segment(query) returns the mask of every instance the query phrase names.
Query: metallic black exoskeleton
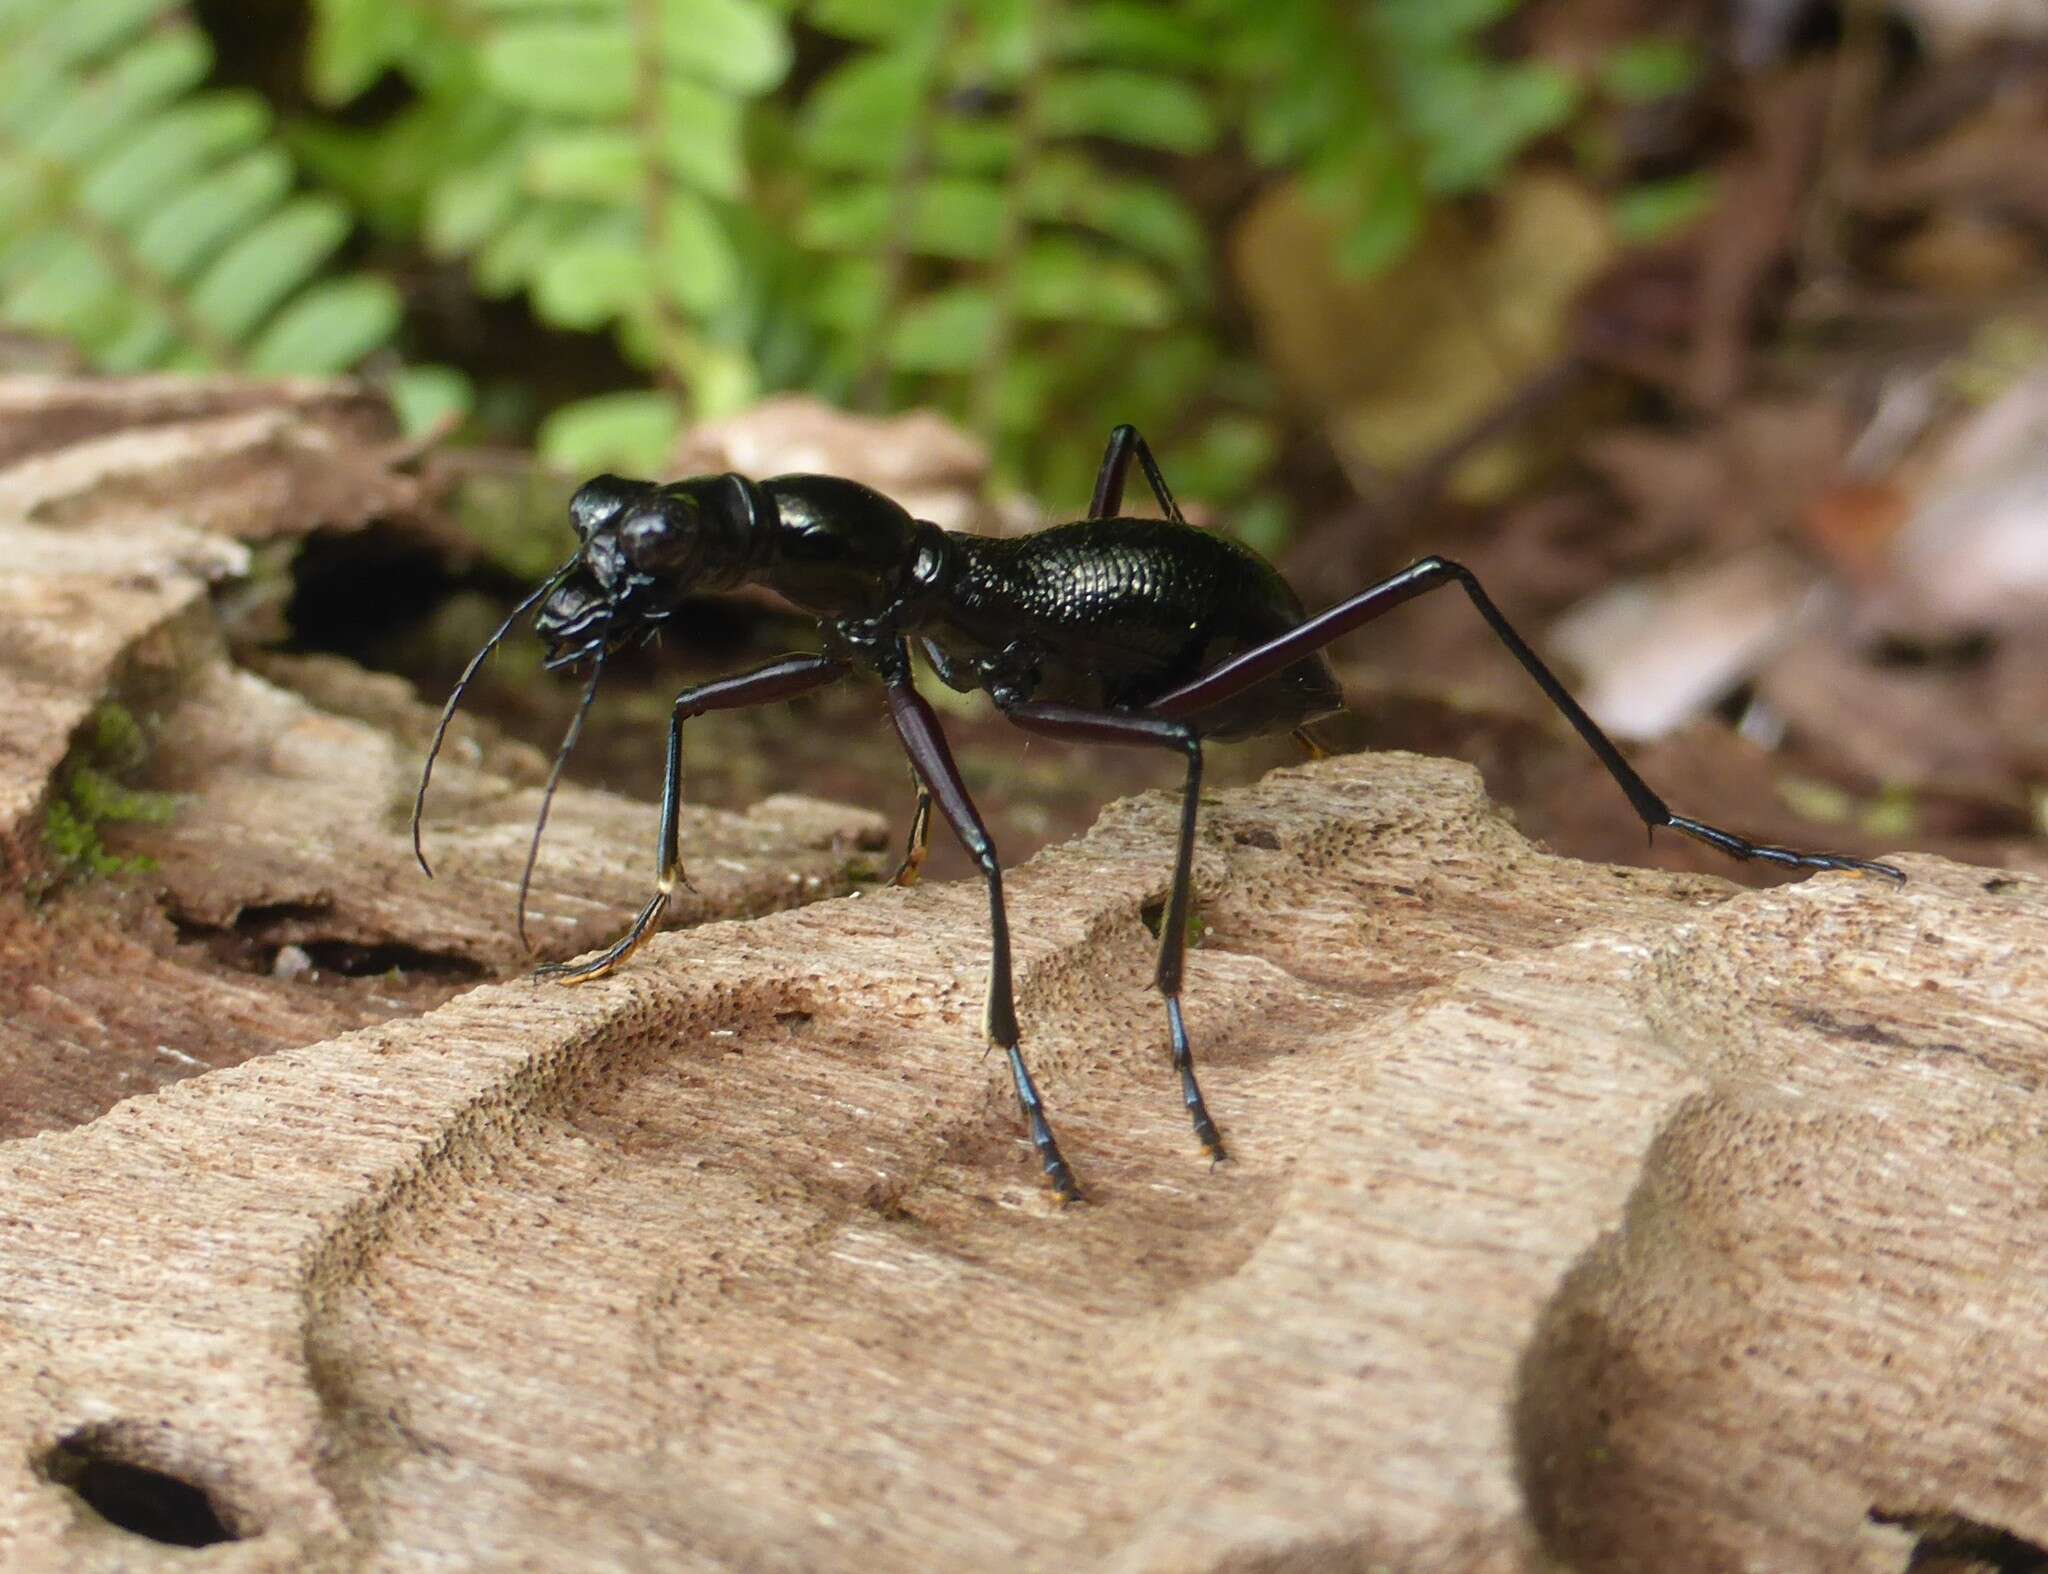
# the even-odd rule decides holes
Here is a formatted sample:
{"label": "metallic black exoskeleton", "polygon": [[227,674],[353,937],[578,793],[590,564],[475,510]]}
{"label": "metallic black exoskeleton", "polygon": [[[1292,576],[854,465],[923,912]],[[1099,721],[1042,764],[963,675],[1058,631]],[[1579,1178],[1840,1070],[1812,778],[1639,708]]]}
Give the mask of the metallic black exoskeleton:
{"label": "metallic black exoskeleton", "polygon": [[[487,654],[532,606],[552,669],[590,661],[590,682],[556,759],[533,838],[537,850],[550,798],[610,652],[654,633],[687,596],[758,582],[817,615],[825,648],[685,689],[671,710],[655,891],[624,937],[591,961],[542,967],[540,975],[571,984],[602,976],[626,960],[656,925],[682,872],[677,842],[682,724],[694,715],[790,698],[865,668],[878,677],[919,786],[899,884],[916,879],[934,801],[975,861],[988,888],[993,946],[985,1017],[988,1039],[1002,1049],[1048,1182],[1063,1201],[1080,1196],[1020,1052],[1000,862],[930,707],[913,686],[908,640],[916,639],[942,681],[959,691],[983,690],[1017,726],[1047,736],[1174,749],[1186,760],[1177,856],[1160,934],[1156,984],[1165,998],[1171,1058],[1199,1142],[1218,1160],[1225,1148],[1197,1084],[1179,1000],[1204,742],[1292,729],[1341,706],[1340,687],[1320,650],[1332,640],[1429,589],[1454,582],[1601,761],[1649,828],[1669,827],[1741,859],[1903,877],[1888,865],[1767,845],[1671,813],[1458,564],[1432,556],[1312,618],[1272,566],[1231,539],[1186,525],[1144,440],[1129,425],[1112,432],[1087,518],[1008,541],[944,531],[858,483],[821,475],[788,475],[756,482],[732,473],[664,485],[602,476],[581,487],[570,504],[580,550],[513,612],[469,664],[444,710],[414,806],[415,850],[430,767],[463,691]],[[1126,518],[1118,514],[1128,469],[1135,457],[1167,519]],[[518,906],[522,936],[531,851]]]}

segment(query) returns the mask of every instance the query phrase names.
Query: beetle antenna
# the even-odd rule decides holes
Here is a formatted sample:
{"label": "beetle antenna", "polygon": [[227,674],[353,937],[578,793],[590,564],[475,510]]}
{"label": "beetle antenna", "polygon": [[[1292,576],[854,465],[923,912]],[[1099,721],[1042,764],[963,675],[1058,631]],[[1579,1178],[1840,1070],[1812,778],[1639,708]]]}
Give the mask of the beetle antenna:
{"label": "beetle antenna", "polygon": [[528,891],[551,806],[563,769],[579,738],[586,717],[592,706],[604,665],[609,627],[608,623],[595,638],[596,650],[591,675],[577,709],[571,720],[554,760],[542,795],[536,822],[518,888],[516,927],[521,942],[530,952],[532,945],[527,936],[525,922]]}
{"label": "beetle antenna", "polygon": [[411,835],[416,858],[424,873],[431,879],[433,872],[423,851],[422,818],[425,800],[434,764],[464,693],[486,658],[505,637],[518,619],[561,584],[573,570],[580,559],[573,557],[516,606],[468,663],[441,711],[424,764],[411,816]]}

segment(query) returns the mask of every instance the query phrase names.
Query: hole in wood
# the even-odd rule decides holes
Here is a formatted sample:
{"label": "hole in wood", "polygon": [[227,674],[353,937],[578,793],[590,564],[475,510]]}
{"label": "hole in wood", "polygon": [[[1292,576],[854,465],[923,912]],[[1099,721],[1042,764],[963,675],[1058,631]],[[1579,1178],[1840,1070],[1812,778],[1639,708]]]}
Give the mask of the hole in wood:
{"label": "hole in wood", "polygon": [[38,1463],[44,1478],[75,1493],[88,1507],[112,1525],[156,1543],[197,1549],[242,1538],[225,1524],[206,1490],[174,1475],[119,1457],[107,1428],[95,1427],[72,1433],[47,1451]]}
{"label": "hole in wood", "polygon": [[1907,1565],[1908,1574],[2013,1574],[2048,1574],[2048,1550],[1999,1527],[1938,1510],[1894,1510],[1875,1505],[1868,1513],[1874,1523],[1897,1526],[1916,1534],[1917,1540]]}
{"label": "hole in wood", "polygon": [[460,983],[485,977],[489,969],[467,957],[429,950],[400,941],[361,943],[306,934],[306,924],[326,914],[323,907],[306,904],[271,904],[245,907],[230,927],[203,923],[174,912],[170,915],[181,941],[201,946],[221,964],[266,976],[296,976],[277,967],[281,949],[293,944],[314,967],[327,974],[348,977],[376,977],[392,972]]}

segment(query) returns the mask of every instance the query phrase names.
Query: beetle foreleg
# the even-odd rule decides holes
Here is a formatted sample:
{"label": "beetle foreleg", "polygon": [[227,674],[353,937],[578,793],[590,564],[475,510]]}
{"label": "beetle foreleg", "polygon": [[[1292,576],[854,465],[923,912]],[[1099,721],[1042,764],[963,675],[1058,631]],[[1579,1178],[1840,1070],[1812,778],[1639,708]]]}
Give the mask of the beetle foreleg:
{"label": "beetle foreleg", "polygon": [[658,877],[655,891],[624,936],[588,962],[547,964],[536,975],[570,985],[601,978],[626,961],[656,927],[677,883],[688,885],[679,852],[682,726],[686,720],[712,711],[738,708],[790,698],[843,677],[850,670],[847,663],[823,656],[794,654],[749,672],[727,676],[684,690],[673,703],[668,736],[658,844]]}
{"label": "beetle foreleg", "polygon": [[916,792],[915,806],[903,856],[888,883],[899,888],[917,885],[928,851],[932,797],[922,778],[912,771]]}

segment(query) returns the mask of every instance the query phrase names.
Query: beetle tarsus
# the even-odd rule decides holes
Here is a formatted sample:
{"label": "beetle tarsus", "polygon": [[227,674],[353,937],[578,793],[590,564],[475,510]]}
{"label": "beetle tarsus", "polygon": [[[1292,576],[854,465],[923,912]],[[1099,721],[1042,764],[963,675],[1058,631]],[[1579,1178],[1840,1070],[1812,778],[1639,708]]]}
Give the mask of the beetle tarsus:
{"label": "beetle tarsus", "polygon": [[1838,854],[1807,852],[1771,844],[1757,843],[1725,830],[1675,814],[1664,822],[1667,827],[1739,860],[1755,860],[1787,867],[1876,875],[1901,883],[1906,879],[1904,873],[1892,865]]}
{"label": "beetle tarsus", "polygon": [[613,972],[635,953],[654,930],[670,899],[671,882],[663,881],[645,905],[626,934],[591,961],[583,963],[547,963],[536,970],[536,977],[565,985],[574,985],[595,981]]}
{"label": "beetle tarsus", "polygon": [[903,855],[887,883],[893,887],[906,888],[915,886],[920,880],[922,867],[927,858],[932,801],[930,793],[920,778],[917,782],[916,801]]}
{"label": "beetle tarsus", "polygon": [[1063,1156],[1045,1114],[1043,1104],[1017,1045],[1013,1043],[1005,1048],[1015,1090],[1025,1119],[1028,1134],[1041,1162],[1044,1182],[1062,1205],[1086,1200],[1072,1170]]}

